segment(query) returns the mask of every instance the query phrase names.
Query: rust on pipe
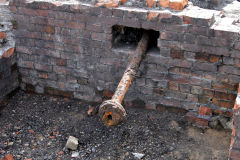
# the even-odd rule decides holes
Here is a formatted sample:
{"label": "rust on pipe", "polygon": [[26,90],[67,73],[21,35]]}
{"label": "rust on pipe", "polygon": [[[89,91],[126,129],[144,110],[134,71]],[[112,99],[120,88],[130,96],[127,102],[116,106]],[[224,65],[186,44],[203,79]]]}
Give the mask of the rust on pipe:
{"label": "rust on pipe", "polygon": [[135,53],[132,58],[126,69],[120,82],[111,100],[106,101],[101,104],[99,108],[99,115],[103,123],[108,126],[116,125],[120,123],[125,120],[126,116],[126,112],[124,108],[121,104],[128,89],[133,79],[136,75],[140,65],[142,59],[146,52],[148,45],[149,37],[148,33],[144,33],[136,49]]}

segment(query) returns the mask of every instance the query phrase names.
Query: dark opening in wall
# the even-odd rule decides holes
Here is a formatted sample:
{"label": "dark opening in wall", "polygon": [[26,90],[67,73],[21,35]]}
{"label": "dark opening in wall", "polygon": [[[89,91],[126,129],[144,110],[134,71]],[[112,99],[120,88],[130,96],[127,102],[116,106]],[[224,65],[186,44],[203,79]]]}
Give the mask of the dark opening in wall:
{"label": "dark opening in wall", "polygon": [[158,31],[141,29],[128,27],[116,25],[112,27],[112,33],[113,35],[112,39],[113,47],[116,48],[127,46],[136,47],[142,36],[144,32],[148,32],[149,36],[150,34],[150,39],[148,47],[148,50],[153,49],[158,49],[157,45],[158,43],[159,33]]}

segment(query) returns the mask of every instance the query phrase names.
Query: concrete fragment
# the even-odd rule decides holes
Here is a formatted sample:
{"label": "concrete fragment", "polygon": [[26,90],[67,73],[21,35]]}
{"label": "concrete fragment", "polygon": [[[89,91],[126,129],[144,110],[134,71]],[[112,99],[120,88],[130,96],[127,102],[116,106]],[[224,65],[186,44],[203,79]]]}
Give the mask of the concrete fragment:
{"label": "concrete fragment", "polygon": [[231,121],[227,121],[229,120],[225,117],[221,116],[219,119],[219,121],[225,130],[226,129],[232,129],[232,125],[231,124],[230,125]]}
{"label": "concrete fragment", "polygon": [[65,146],[67,149],[76,150],[78,146],[78,138],[71,136],[70,136],[67,141],[66,146]]}
{"label": "concrete fragment", "polygon": [[145,155],[146,154],[138,153],[131,153],[133,154],[135,158],[140,159],[142,159]]}
{"label": "concrete fragment", "polygon": [[73,158],[79,158],[79,152],[73,152],[71,156]]}

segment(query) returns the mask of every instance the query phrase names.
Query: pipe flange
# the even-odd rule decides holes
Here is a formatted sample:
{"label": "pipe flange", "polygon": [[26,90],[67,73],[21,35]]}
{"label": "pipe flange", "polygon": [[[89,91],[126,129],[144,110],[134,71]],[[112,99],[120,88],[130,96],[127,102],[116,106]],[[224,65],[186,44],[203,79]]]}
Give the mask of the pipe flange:
{"label": "pipe flange", "polygon": [[126,119],[126,112],[123,106],[119,103],[115,101],[109,100],[104,102],[103,102],[99,108],[99,115],[103,123],[108,126],[112,126],[116,125],[120,123]]}

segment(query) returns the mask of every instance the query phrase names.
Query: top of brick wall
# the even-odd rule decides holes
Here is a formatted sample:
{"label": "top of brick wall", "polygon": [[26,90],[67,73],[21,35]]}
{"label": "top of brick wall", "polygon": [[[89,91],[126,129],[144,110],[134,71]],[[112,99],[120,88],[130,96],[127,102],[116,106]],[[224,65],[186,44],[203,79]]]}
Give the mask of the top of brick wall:
{"label": "top of brick wall", "polygon": [[175,10],[182,10],[187,6],[188,2],[188,0],[145,0],[144,2],[140,2],[136,1],[135,4],[131,2],[128,2],[128,0],[97,0],[96,5],[97,6],[114,7],[112,8],[118,7],[125,4],[126,3],[130,3],[130,5],[135,5],[139,7],[144,6],[146,6],[148,8],[169,8]]}
{"label": "top of brick wall", "polygon": [[[105,5],[110,1],[108,0],[97,0],[93,1],[83,0],[72,0],[68,1],[64,0],[12,0],[10,2],[10,6],[29,6],[30,8],[54,10],[70,12],[81,12],[84,10],[95,10],[96,13],[103,8],[109,9],[109,11],[114,10],[120,10],[125,11],[131,13],[136,13],[140,14],[144,17],[147,17],[146,21],[147,20],[155,21],[160,19],[163,17],[171,17],[176,16],[184,20],[184,24],[188,25],[189,24],[193,24],[199,26],[207,27],[211,27],[211,29],[217,30],[223,32],[228,32],[228,35],[232,35],[230,33],[236,34],[240,35],[240,24],[238,19],[232,17],[224,16],[222,11],[213,10],[205,9],[194,6],[190,3],[184,9],[180,11],[174,11],[166,8],[162,9],[158,7],[156,8],[148,8],[142,7],[136,8],[134,7],[132,8],[124,6],[124,4],[129,2],[126,0],[111,0],[111,2],[117,2],[118,5],[114,7],[109,7]],[[163,1],[159,0],[153,0],[151,1],[157,1],[159,5]],[[101,1],[105,3],[97,4]],[[36,5],[36,3],[41,3],[41,5]],[[175,1],[171,0],[168,3]]]}

